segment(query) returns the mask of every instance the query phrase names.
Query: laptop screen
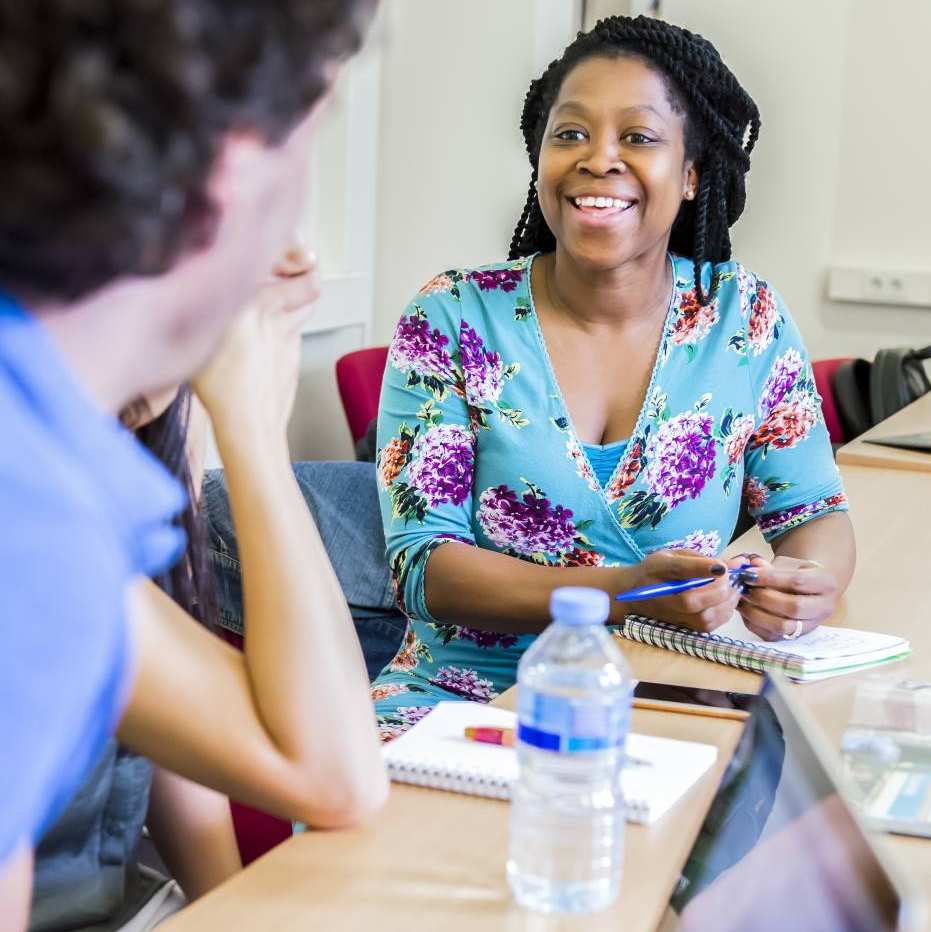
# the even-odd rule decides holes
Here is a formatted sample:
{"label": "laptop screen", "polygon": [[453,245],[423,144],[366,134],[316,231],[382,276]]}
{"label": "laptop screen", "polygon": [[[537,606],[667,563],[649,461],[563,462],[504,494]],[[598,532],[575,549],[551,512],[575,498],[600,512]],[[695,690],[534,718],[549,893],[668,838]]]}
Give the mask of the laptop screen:
{"label": "laptop screen", "polygon": [[903,897],[839,793],[811,737],[790,710],[785,686],[767,680],[674,890],[660,929],[682,932],[713,929],[717,932],[782,932],[788,928],[796,932],[874,932],[904,928]]}

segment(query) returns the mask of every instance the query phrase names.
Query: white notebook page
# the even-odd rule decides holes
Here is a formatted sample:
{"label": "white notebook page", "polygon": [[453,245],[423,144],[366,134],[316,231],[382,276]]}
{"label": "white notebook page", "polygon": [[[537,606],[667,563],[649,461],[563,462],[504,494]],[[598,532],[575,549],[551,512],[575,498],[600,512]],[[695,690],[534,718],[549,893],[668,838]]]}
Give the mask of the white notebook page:
{"label": "white notebook page", "polygon": [[[399,772],[392,773],[392,764],[401,765],[408,769],[441,770],[452,775],[477,775],[487,782],[509,787],[518,777],[517,755],[514,749],[471,741],[464,738],[463,733],[466,726],[516,727],[516,713],[477,702],[439,702],[435,709],[406,733],[385,746],[384,757],[393,777],[400,777]],[[710,745],[630,733],[628,737],[627,752],[629,757],[644,763],[626,766],[622,778],[624,793],[636,821],[652,822],[661,817],[714,764],[718,749]]]}
{"label": "white notebook page", "polygon": [[759,637],[747,628],[739,614],[735,613],[729,622],[712,632],[712,637],[721,636],[764,646],[779,653],[792,654],[809,659],[837,659],[875,652],[899,644],[906,645],[904,639],[884,634],[823,625],[797,639],[769,642]]}

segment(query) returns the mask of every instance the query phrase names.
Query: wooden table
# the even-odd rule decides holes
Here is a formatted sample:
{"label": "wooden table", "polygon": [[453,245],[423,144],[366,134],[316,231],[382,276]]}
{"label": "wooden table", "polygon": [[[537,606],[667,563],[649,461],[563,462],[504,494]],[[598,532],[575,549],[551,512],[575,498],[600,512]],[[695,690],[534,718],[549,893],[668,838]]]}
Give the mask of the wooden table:
{"label": "wooden table", "polygon": [[[705,814],[741,727],[739,723],[702,717],[635,710],[632,725],[637,732],[709,742],[720,748],[716,765],[667,815],[653,826],[627,826],[622,892],[615,907],[594,916],[574,918],[543,917],[521,911],[510,899],[504,873],[507,845],[508,811],[506,803],[396,785],[384,812],[369,825],[353,831],[297,835],[162,927],[168,932],[244,929],[283,932],[314,930],[363,930],[367,932],[485,930],[520,932],[563,930],[646,932],[655,928]],[[882,668],[891,676],[928,677],[931,673],[931,637],[928,633],[931,589],[931,526],[924,520],[931,500],[931,475],[851,466],[843,468],[858,540],[858,570],[834,620],[839,625],[893,632],[912,639],[913,657]],[[637,678],[742,691],[756,691],[760,678],[756,675],[632,642],[624,650]],[[836,747],[849,715],[857,683],[869,672],[794,687]],[[919,889],[931,890],[931,841],[887,835],[887,846]],[[768,550],[754,529],[732,545],[731,552]]]}
{"label": "wooden table", "polygon": [[841,448],[837,451],[837,462],[841,465],[859,465],[931,472],[931,454],[864,442],[866,438],[890,437],[905,434],[931,432],[931,393],[928,393]]}

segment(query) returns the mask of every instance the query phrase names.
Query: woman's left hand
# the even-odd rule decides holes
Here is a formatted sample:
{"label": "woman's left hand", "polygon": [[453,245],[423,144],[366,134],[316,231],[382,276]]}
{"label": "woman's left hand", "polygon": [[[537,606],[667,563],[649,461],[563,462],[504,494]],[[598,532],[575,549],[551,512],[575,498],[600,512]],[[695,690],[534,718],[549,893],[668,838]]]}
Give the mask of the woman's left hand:
{"label": "woman's left hand", "polygon": [[738,604],[738,610],[749,629],[766,640],[773,641],[808,633],[835,613],[840,592],[838,582],[832,574],[817,562],[785,556],[777,556],[770,562],[754,555],[751,564],[758,577],[748,584],[747,592]]}

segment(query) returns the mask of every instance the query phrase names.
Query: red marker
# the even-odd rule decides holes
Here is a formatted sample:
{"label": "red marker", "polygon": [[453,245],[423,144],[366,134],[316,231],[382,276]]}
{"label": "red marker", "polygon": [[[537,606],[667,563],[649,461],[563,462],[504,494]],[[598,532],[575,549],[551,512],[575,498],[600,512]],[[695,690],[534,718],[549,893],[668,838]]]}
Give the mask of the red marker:
{"label": "red marker", "polygon": [[515,732],[513,728],[481,726],[464,728],[464,737],[468,740],[484,743],[513,747],[515,740]]}

